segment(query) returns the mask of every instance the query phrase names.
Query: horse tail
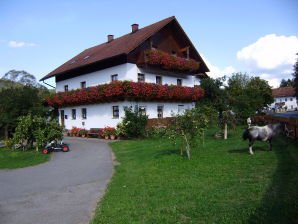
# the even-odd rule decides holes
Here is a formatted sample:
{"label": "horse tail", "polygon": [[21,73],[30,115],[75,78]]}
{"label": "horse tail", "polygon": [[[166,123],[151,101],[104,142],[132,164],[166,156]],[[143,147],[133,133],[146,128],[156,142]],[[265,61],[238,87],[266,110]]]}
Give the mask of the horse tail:
{"label": "horse tail", "polygon": [[242,138],[244,139],[242,140],[245,140],[249,138],[249,129],[246,129],[244,133],[243,134]]}

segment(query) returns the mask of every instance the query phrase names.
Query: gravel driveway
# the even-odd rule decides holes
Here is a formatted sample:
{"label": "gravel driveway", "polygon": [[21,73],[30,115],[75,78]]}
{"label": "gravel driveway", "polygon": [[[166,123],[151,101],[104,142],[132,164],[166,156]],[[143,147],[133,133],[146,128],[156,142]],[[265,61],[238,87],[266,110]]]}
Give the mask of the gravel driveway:
{"label": "gravel driveway", "polygon": [[66,153],[60,152],[54,152],[51,161],[41,165],[13,170],[0,170],[0,224],[13,224],[18,223],[27,224],[73,224],[88,223],[98,200],[104,193],[107,184],[112,174],[112,160],[111,151],[104,140],[94,139],[70,138],[66,137],[64,141],[70,145],[71,151]]}

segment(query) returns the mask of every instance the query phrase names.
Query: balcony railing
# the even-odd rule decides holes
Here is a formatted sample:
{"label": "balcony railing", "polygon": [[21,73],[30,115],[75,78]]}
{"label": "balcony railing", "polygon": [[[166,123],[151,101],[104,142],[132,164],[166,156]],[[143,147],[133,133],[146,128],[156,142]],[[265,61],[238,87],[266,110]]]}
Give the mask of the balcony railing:
{"label": "balcony railing", "polygon": [[192,59],[188,59],[180,57],[175,56],[160,50],[154,49],[148,49],[150,50],[146,50],[141,54],[140,59],[138,62],[138,65],[148,65],[157,66],[161,68],[161,69],[168,70],[184,72],[195,72],[199,69],[200,65],[200,62],[198,62]]}
{"label": "balcony railing", "polygon": [[45,99],[46,103],[54,107],[61,107],[79,105],[94,104],[110,102],[121,101],[127,99],[133,100],[150,101],[161,101],[192,102],[196,101],[204,95],[204,90],[200,88],[196,87],[187,87],[172,85],[163,85],[151,83],[124,81],[113,81],[113,82],[92,87],[64,92],[60,92],[52,96]]}

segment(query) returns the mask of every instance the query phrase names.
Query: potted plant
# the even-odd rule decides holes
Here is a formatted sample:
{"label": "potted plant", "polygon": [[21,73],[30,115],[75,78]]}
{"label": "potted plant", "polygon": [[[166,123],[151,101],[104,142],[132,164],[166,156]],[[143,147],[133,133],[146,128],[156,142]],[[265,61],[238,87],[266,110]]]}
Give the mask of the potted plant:
{"label": "potted plant", "polygon": [[78,135],[84,138],[85,136],[86,138],[87,130],[83,129],[80,129],[78,133],[80,134]]}
{"label": "potted plant", "polygon": [[116,133],[117,133],[115,128],[111,127],[107,126],[109,127],[105,127],[103,131],[104,133],[105,139],[109,139],[110,136],[111,140],[114,140],[116,137]]}

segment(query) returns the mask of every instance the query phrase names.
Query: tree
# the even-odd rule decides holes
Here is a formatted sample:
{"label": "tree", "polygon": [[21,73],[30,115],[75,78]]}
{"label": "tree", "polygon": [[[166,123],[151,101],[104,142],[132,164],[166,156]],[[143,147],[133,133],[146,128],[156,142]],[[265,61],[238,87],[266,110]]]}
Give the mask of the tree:
{"label": "tree", "polygon": [[23,70],[21,71],[13,70],[11,70],[5,74],[2,78],[2,80],[10,81],[17,84],[29,86],[33,86],[39,88],[46,89],[46,87],[42,85],[37,82],[35,76]]}
{"label": "tree", "polygon": [[[294,74],[293,72],[294,79],[295,95],[298,99],[298,58],[297,56],[296,62],[294,65]],[[297,55],[298,55],[298,53],[296,54]]]}
{"label": "tree", "polygon": [[38,115],[45,116],[49,114],[49,109],[43,106],[43,95],[49,94],[47,90],[41,90],[37,88],[30,86],[20,86],[22,87],[9,88],[0,90],[0,128],[5,128],[5,137],[7,140],[9,133],[13,132],[17,124],[17,118],[20,116],[24,116],[30,113],[33,115]]}
{"label": "tree", "polygon": [[198,101],[197,102],[197,106],[199,107],[203,105],[207,105],[212,107],[221,113],[223,111],[227,110],[228,105],[227,102],[228,99],[226,91],[223,87],[224,87],[225,76],[221,78],[214,79],[212,78],[208,78],[201,80],[201,83],[200,87],[203,88],[205,93],[203,98]]}
{"label": "tree", "polygon": [[250,77],[245,73],[236,73],[231,76],[228,81],[228,85],[227,90],[229,104],[232,110],[236,113],[237,117],[244,121],[247,117],[254,116],[257,111],[261,111],[265,107],[266,107],[274,101],[271,88],[268,83],[268,82],[258,77]]}
{"label": "tree", "polygon": [[282,79],[279,87],[283,87],[294,86],[294,79],[290,80],[292,79],[284,80],[286,79]]}

